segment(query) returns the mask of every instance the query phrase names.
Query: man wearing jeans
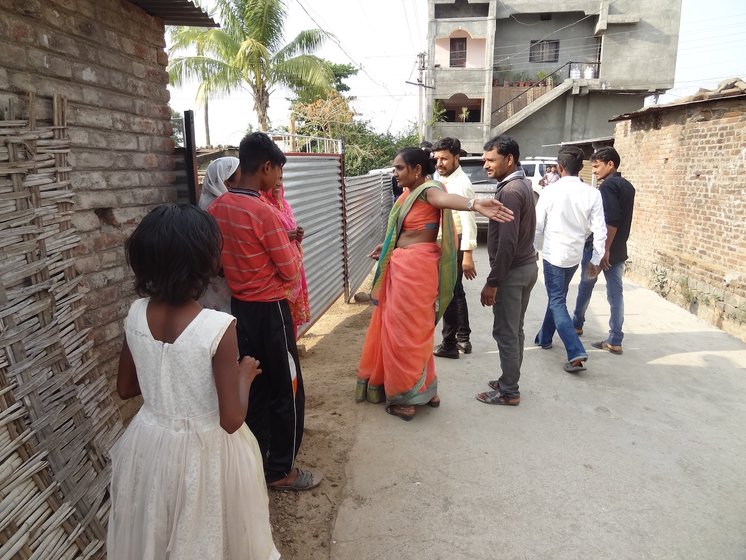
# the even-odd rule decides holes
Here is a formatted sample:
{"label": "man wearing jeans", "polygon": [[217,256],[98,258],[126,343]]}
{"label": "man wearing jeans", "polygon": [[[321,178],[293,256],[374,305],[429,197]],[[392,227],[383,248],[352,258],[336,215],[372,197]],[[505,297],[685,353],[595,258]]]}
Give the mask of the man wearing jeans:
{"label": "man wearing jeans", "polygon": [[542,193],[536,208],[536,223],[535,246],[542,253],[544,279],[548,297],[548,305],[543,323],[535,338],[535,343],[545,349],[551,348],[553,336],[556,330],[565,345],[567,359],[563,369],[571,374],[586,370],[584,363],[588,357],[570,318],[566,301],[569,284],[581,261],[585,242],[589,234],[593,233],[593,252],[588,266],[591,276],[598,274],[600,263],[605,251],[606,232],[601,195],[597,190],[579,179],[578,174],[583,166],[583,151],[575,146],[568,146],[561,149],[558,156],[558,167],[561,178]]}
{"label": "man wearing jeans", "polygon": [[493,390],[476,395],[477,399],[487,404],[517,406],[520,402],[519,382],[524,348],[524,319],[531,291],[538,277],[537,254],[533,244],[536,220],[533,191],[531,181],[525,177],[523,170],[517,166],[520,156],[518,142],[507,136],[498,136],[488,141],[484,147],[484,166],[489,176],[498,180],[495,197],[513,212],[514,220],[506,224],[490,221],[488,227],[488,251],[491,268],[480,298],[483,306],[493,306],[493,336],[498,345],[502,375],[499,379],[487,382]]}
{"label": "man wearing jeans", "polygon": [[[592,343],[594,347],[608,351],[614,354],[622,354],[624,310],[622,277],[627,256],[627,240],[631,229],[635,192],[633,185],[621,176],[617,170],[620,164],[620,156],[613,147],[603,147],[591,156],[592,168],[598,179],[603,181],[600,188],[605,218],[607,233],[605,252],[600,264],[606,280],[607,299],[610,306],[609,334],[606,340]],[[586,312],[597,277],[586,274],[584,270],[579,287],[573,319],[573,323],[577,334],[582,335]],[[589,239],[586,243],[583,255],[582,265],[584,269],[592,257],[593,247],[593,240]]]}

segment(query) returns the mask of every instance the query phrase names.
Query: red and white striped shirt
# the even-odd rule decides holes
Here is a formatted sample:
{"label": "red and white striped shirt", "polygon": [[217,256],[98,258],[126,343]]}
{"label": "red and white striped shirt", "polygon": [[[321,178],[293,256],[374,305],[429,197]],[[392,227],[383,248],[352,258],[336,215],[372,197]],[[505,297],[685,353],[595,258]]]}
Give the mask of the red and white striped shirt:
{"label": "red and white striped shirt", "polygon": [[287,234],[272,208],[260,199],[255,190],[224,193],[209,206],[208,211],[216,220],[223,236],[221,259],[226,281],[234,297],[239,300],[266,302],[284,300],[299,278],[301,263],[292,248]]}

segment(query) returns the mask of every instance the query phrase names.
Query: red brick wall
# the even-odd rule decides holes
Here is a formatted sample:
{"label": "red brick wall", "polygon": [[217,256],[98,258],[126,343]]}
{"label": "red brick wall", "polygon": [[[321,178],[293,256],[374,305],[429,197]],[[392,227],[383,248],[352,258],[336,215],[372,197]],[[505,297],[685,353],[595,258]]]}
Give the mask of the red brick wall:
{"label": "red brick wall", "polygon": [[[168,100],[164,27],[161,22],[125,0],[0,0],[0,52],[3,56],[0,71],[0,110],[6,108],[10,98],[23,100],[26,92],[36,92],[40,119],[48,118],[51,111],[51,95],[58,93],[68,98],[68,122],[72,145],[70,161],[74,169],[72,179],[76,197],[75,224],[83,237],[77,256],[77,265],[88,291],[84,299],[89,308],[82,320],[85,327],[92,327],[101,373],[113,381],[122,337],[122,320],[133,298],[131,278],[124,260],[123,241],[146,211],[154,205],[175,199],[171,130]],[[138,403],[132,402],[123,407],[123,416],[130,417]]]}
{"label": "red brick wall", "polygon": [[637,187],[635,212],[630,241],[631,276],[639,280],[715,325],[746,339],[746,98],[699,103],[668,109],[661,112],[617,123],[614,143],[622,158],[621,172]]}

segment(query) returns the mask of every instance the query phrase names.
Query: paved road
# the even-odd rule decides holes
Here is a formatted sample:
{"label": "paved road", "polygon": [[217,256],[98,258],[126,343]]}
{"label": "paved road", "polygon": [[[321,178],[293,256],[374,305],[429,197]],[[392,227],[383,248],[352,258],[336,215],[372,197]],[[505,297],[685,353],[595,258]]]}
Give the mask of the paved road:
{"label": "paved road", "polygon": [[[590,348],[590,342],[604,338],[609,313],[601,278],[592,301],[583,341],[589,349],[588,371],[578,376],[563,372],[564,348],[557,337],[551,351],[527,346],[521,383],[522,402],[519,407],[488,406],[475,401],[474,394],[487,389],[486,381],[497,376],[498,356],[491,335],[492,313],[477,304],[487,265],[486,250],[481,246],[475,253],[479,278],[467,284],[473,331],[474,354],[458,360],[436,359],[443,405],[438,409],[423,408],[409,424],[386,414],[381,405],[359,404],[359,434],[349,459],[347,492],[333,531],[333,560],[588,559],[746,559],[746,344],[713,328],[645,288],[626,282],[626,335],[623,357]],[[526,319],[526,340],[531,343],[545,310],[546,297],[540,274]],[[574,304],[576,284],[571,287],[570,301]]]}

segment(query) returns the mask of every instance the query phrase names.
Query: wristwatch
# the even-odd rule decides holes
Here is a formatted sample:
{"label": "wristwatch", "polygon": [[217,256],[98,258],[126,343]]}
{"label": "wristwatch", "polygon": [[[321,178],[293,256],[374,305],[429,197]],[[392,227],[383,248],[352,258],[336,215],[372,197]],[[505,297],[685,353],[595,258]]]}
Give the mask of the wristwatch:
{"label": "wristwatch", "polygon": [[476,199],[474,198],[472,198],[468,200],[466,209],[468,210],[466,211],[475,211],[474,207]]}

